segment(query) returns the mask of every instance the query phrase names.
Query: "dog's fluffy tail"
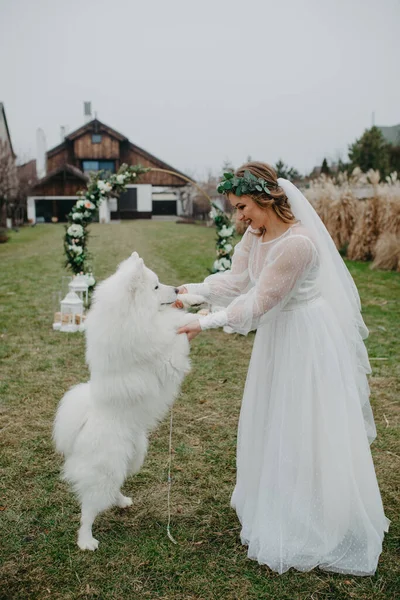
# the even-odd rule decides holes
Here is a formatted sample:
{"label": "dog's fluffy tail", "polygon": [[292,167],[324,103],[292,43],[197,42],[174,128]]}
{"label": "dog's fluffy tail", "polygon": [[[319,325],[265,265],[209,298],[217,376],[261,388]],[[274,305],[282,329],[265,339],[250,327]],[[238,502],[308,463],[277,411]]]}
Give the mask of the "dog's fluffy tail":
{"label": "dog's fluffy tail", "polygon": [[53,438],[57,451],[67,456],[71,453],[76,438],[79,432],[87,421],[90,407],[90,383],[84,383],[71,388],[63,397],[58,407],[53,428]]}

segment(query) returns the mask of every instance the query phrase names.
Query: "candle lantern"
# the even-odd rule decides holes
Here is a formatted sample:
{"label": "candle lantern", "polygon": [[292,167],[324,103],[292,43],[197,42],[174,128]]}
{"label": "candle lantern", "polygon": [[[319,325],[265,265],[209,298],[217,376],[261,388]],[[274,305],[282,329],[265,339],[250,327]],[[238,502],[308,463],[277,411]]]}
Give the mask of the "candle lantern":
{"label": "candle lantern", "polygon": [[74,291],[70,291],[61,302],[61,326],[60,330],[63,332],[72,332],[81,331],[84,329],[83,322],[84,318],[83,313],[83,300]]}

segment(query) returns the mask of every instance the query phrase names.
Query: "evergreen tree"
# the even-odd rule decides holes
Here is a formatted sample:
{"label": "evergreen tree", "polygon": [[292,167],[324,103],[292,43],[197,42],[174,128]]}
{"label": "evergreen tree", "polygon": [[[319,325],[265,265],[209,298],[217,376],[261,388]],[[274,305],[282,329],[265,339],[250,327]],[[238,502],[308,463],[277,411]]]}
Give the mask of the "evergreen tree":
{"label": "evergreen tree", "polygon": [[274,166],[276,172],[278,177],[284,178],[290,181],[298,181],[302,178],[300,174],[294,167],[290,167],[284,163],[280,158]]}
{"label": "evergreen tree", "polygon": [[228,159],[224,161],[222,168],[222,174],[228,172],[232,172],[232,174],[235,170],[230,160]]}
{"label": "evergreen tree", "polygon": [[331,172],[326,158],[324,158],[322,163],[321,170],[321,174],[325,174],[325,175],[329,176]]}
{"label": "evergreen tree", "polygon": [[370,169],[379,170],[382,178],[389,174],[390,168],[390,157],[389,146],[385,140],[381,131],[375,125],[373,127],[365,131],[361,137],[349,146],[349,156],[352,170],[358,166],[364,173]]}

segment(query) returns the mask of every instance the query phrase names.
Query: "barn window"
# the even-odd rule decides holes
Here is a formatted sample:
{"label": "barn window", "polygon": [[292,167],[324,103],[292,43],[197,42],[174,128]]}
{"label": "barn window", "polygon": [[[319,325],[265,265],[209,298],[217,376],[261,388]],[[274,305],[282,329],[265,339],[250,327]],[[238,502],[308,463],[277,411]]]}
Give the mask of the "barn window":
{"label": "barn window", "polygon": [[109,175],[115,172],[115,161],[109,161],[105,160],[101,161],[93,160],[83,160],[82,163],[82,168],[85,173],[101,171],[105,171]]}
{"label": "barn window", "polygon": [[92,134],[92,143],[94,144],[101,143],[102,139],[102,135],[100,134]]}

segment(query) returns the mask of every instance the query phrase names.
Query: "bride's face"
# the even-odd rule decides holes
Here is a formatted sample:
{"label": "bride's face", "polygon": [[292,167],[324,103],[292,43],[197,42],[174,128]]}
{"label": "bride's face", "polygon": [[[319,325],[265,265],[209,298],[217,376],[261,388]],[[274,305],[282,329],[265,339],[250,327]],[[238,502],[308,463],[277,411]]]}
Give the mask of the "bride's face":
{"label": "bride's face", "polygon": [[239,197],[233,194],[229,194],[228,198],[232,206],[237,209],[238,216],[239,220],[245,222],[254,229],[258,229],[265,226],[266,218],[266,210],[261,208],[253,201],[251,197],[244,195]]}

